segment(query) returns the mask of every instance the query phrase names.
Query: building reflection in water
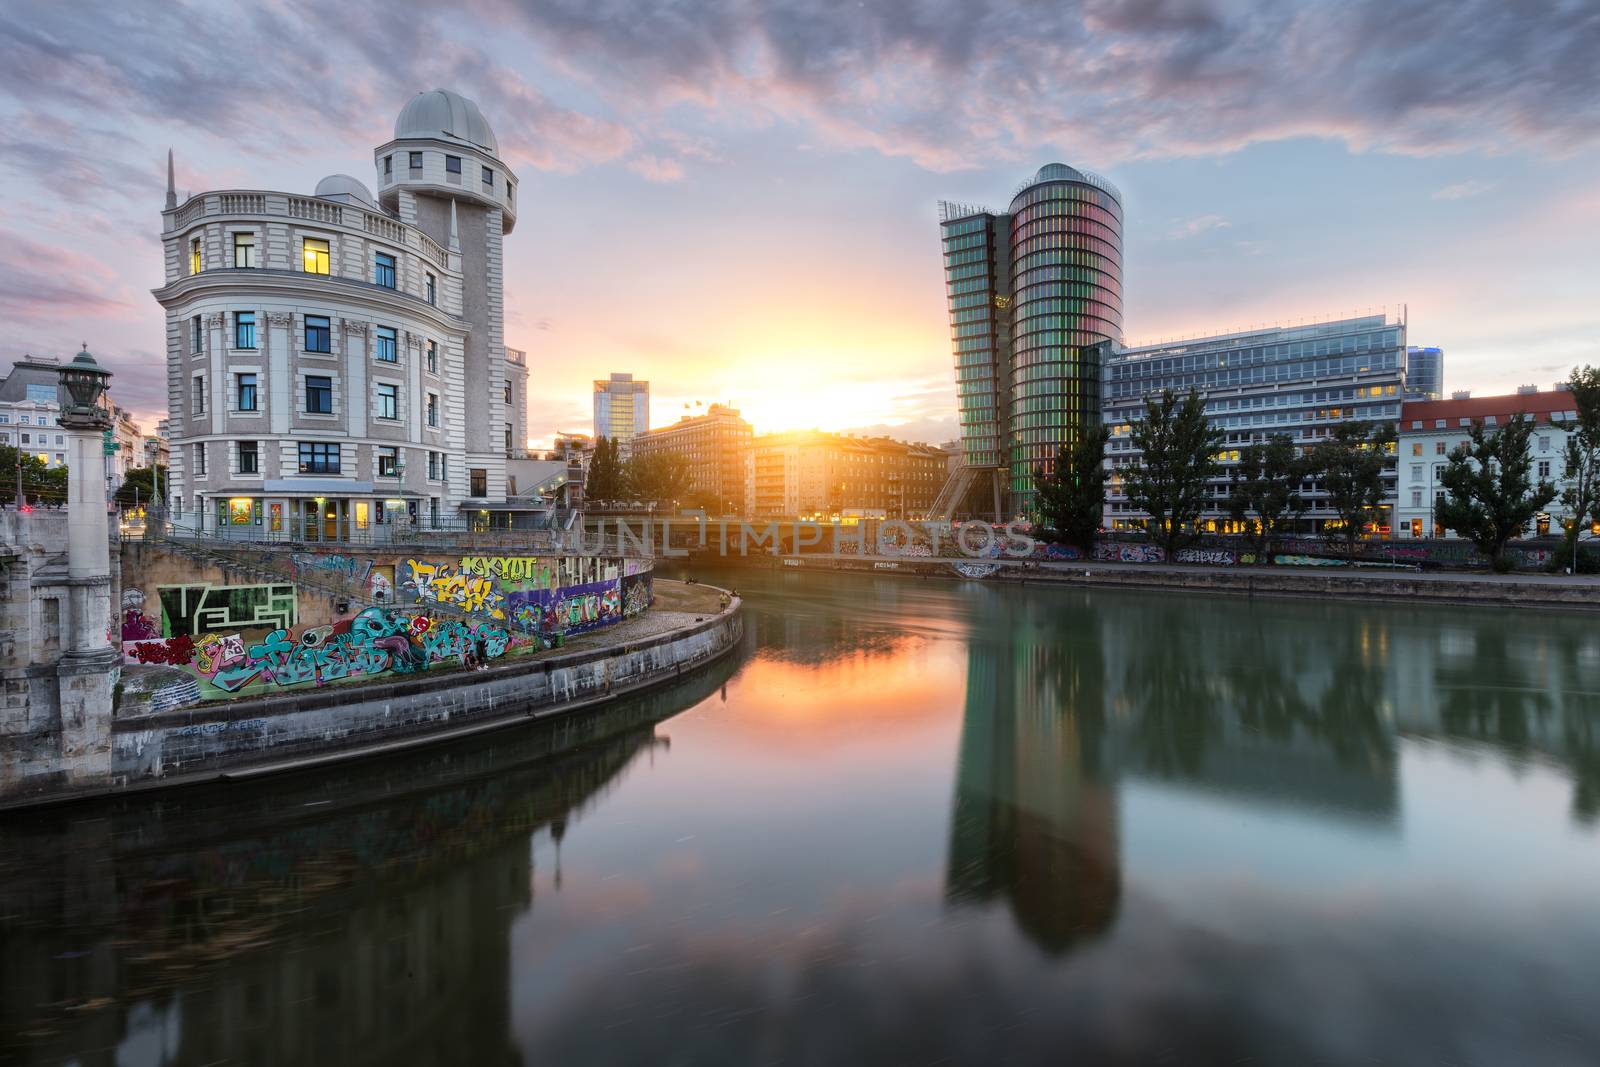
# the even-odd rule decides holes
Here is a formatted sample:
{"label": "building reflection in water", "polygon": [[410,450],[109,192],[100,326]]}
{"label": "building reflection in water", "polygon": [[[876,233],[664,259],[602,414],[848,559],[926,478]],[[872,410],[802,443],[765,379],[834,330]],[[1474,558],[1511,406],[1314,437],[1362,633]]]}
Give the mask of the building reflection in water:
{"label": "building reflection in water", "polygon": [[516,1063],[508,995],[510,924],[533,904],[535,852],[555,861],[568,824],[612,787],[641,752],[666,744],[653,730],[659,720],[716,692],[737,665],[731,658],[682,683],[593,716],[512,731],[418,754],[234,789],[202,787],[152,799],[37,813],[0,823],[0,1033],[24,1049],[18,1063],[81,1062]]}
{"label": "building reflection in water", "polygon": [[1025,591],[974,586],[967,686],[946,872],[946,899],[953,907],[1003,900],[1028,938],[1053,953],[1107,929],[1116,918],[1120,890],[1118,784],[1153,783],[1275,812],[1287,811],[1376,833],[1399,833],[1400,747],[1404,739],[1437,739],[1488,750],[1513,763],[1537,756],[1563,764],[1574,778],[1574,818],[1592,823],[1600,812],[1600,634],[1566,616],[1536,626],[1512,614],[1422,609],[1351,610],[1349,605]]}

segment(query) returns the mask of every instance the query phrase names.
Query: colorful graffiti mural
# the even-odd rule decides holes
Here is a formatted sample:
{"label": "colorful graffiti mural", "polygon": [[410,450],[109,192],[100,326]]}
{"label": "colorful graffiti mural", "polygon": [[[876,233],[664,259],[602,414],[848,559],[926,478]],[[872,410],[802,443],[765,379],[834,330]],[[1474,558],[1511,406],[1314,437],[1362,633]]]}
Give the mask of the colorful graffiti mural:
{"label": "colorful graffiti mural", "polygon": [[[619,561],[601,561],[591,557],[536,557],[466,556],[453,563],[408,559],[400,568],[399,603],[409,604],[445,603],[470,614],[482,614],[522,632],[547,636],[581,633],[607,625],[643,611],[650,599],[650,570],[643,561],[630,561],[633,573],[619,574]],[[630,582],[643,588],[629,597],[625,586]]]}
{"label": "colorful graffiti mural", "polygon": [[286,583],[240,586],[220,586],[205,584],[158,586],[157,592],[162,608],[161,635],[165,637],[194,636],[214,630],[293,626],[296,620],[297,590],[296,585]]}
{"label": "colorful graffiti mural", "polygon": [[200,679],[228,695],[253,687],[318,686],[350,678],[421,672],[443,663],[457,662],[470,649],[476,651],[480,643],[484,659],[502,658],[513,645],[513,635],[497,623],[439,619],[373,606],[337,624],[304,628],[297,636],[290,628],[274,628],[258,641],[247,642],[240,634],[208,634],[138,641],[124,645],[133,662],[187,667]]}
{"label": "colorful graffiti mural", "polygon": [[121,639],[125,641],[154,639],[161,636],[160,626],[144,614],[145,594],[141,589],[133,588],[124,590],[121,601]]}

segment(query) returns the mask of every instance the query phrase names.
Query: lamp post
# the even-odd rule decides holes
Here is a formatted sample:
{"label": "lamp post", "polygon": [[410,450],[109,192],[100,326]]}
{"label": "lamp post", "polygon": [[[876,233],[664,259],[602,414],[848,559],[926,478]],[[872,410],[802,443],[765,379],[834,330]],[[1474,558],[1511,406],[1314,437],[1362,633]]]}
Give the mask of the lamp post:
{"label": "lamp post", "polygon": [[65,638],[68,650],[57,665],[63,764],[70,778],[92,778],[109,774],[112,691],[121,670],[111,640],[111,588],[108,507],[102,469],[102,434],[111,424],[104,403],[109,374],[85,348],[59,371],[60,381],[71,401],[58,418],[68,437],[68,578],[70,618]]}

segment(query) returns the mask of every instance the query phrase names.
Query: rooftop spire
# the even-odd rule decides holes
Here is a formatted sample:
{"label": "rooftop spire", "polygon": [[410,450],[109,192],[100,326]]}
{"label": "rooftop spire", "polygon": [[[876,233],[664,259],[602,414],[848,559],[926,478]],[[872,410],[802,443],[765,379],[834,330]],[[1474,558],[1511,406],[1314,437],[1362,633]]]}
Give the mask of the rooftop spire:
{"label": "rooftop spire", "polygon": [[176,207],[176,198],[173,151],[169,146],[167,165],[167,182],[165,206],[169,209]]}

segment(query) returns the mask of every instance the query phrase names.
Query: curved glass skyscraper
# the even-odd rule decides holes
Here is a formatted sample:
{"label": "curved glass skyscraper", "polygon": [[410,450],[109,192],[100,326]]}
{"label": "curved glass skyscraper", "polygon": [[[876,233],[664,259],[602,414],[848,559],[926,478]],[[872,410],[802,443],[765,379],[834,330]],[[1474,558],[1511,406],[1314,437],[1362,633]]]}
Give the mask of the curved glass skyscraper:
{"label": "curved glass skyscraper", "polygon": [[1053,466],[1059,447],[1075,443],[1082,428],[1100,421],[1100,341],[1120,340],[1122,320],[1122,204],[1116,189],[1097,176],[1057,162],[1043,167],[1016,192],[1007,214],[947,202],[941,205],[941,223],[962,429],[964,488],[958,476],[940,500],[951,514],[959,508],[978,471],[990,471],[1009,488],[1008,512],[1025,514],[1033,509],[1033,468]]}
{"label": "curved glass skyscraper", "polygon": [[1013,511],[1031,511],[1033,468],[1053,466],[1059,447],[1076,443],[1081,428],[1099,422],[1101,389],[1099,361],[1088,347],[1105,340],[1120,340],[1122,321],[1122,206],[1116,190],[1101,178],[1059,163],[1045,166],[1015,194],[1010,209],[1012,293],[1011,425],[1010,470]]}

